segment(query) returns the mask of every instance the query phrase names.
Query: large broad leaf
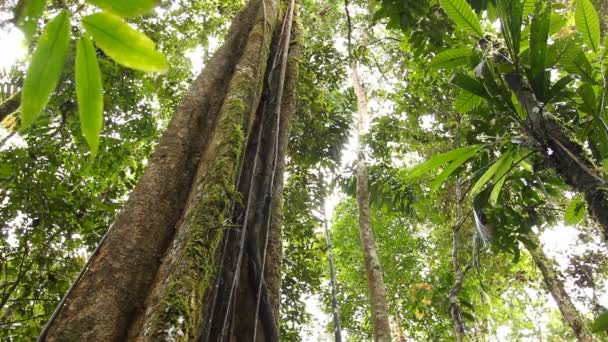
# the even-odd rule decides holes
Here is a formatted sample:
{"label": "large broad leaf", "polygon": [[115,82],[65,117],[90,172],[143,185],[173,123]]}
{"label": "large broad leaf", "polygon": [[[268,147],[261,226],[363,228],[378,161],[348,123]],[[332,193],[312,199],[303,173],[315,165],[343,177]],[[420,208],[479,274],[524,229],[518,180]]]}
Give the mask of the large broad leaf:
{"label": "large broad leaf", "polygon": [[83,27],[91,34],[95,41],[96,45],[100,47],[108,56],[118,63],[131,68],[146,71],[160,71],[167,68],[167,63],[163,54],[156,50],[154,42],[142,33],[132,28],[119,17],[109,13],[98,13],[82,18]]}
{"label": "large broad leaf", "polygon": [[567,225],[575,225],[579,222],[584,218],[586,212],[585,201],[582,195],[578,195],[572,200],[566,209],[564,215],[564,223]]}
{"label": "large broad leaf", "polygon": [[157,0],[88,0],[86,1],[97,6],[103,9],[124,17],[131,17],[146,13],[151,11],[153,7],[157,4]]}
{"label": "large broad leaf", "polygon": [[469,48],[458,48],[444,51],[435,56],[429,65],[429,67],[434,68],[452,68],[464,65],[472,65],[477,56],[474,50]]}
{"label": "large broad leaf", "polygon": [[455,100],[455,110],[459,113],[466,113],[473,109],[480,104],[483,100],[483,98],[469,92],[463,92],[458,95]]}
{"label": "large broad leaf", "polygon": [[494,186],[489,197],[489,201],[492,205],[496,205],[499,195],[506,180],[506,174],[510,171],[513,164],[513,158],[512,153],[508,152],[505,158],[501,163],[496,172],[493,178]]}
{"label": "large broad leaf", "polygon": [[477,154],[477,152],[481,149],[481,145],[477,147],[466,152],[461,155],[456,159],[452,161],[430,185],[432,192],[436,191],[454,171],[472,157]]}
{"label": "large broad leaf", "polygon": [[28,128],[34,121],[37,116],[44,108],[48,102],[53,91],[56,87],[59,80],[64,63],[69,41],[70,18],[67,12],[63,11],[49,22],[43,33],[38,41],[38,44],[34,52],[23,84],[21,104],[22,110],[22,129]]}
{"label": "large broad leaf", "polygon": [[491,165],[488,169],[478,180],[474,185],[471,190],[471,196],[477,195],[483,188],[488,181],[493,178],[502,167],[503,163],[509,158],[510,152],[502,155],[495,163]]}
{"label": "large broad leaf", "polygon": [[580,96],[583,101],[581,105],[579,105],[579,109],[584,112],[593,115],[595,115],[597,111],[597,106],[598,106],[595,92],[592,85],[588,83],[584,83],[578,87],[577,92]]}
{"label": "large broad leaf", "polygon": [[591,328],[593,333],[598,333],[603,332],[608,330],[608,312],[604,312],[597,317],[593,323],[592,327]]}
{"label": "large broad leaf", "polygon": [[480,38],[484,36],[479,20],[466,0],[440,0],[440,4],[450,19],[459,27],[473,35]]}
{"label": "large broad leaf", "polygon": [[468,92],[474,94],[483,98],[490,99],[491,97],[487,92],[483,85],[480,81],[465,74],[459,72],[454,74],[450,81],[451,84]]}
{"label": "large broad leaf", "polygon": [[414,179],[419,177],[433,170],[438,168],[444,164],[455,160],[468,153],[473,150],[479,149],[481,145],[472,145],[464,147],[434,156],[428,160],[416,166],[410,170],[407,174],[407,179]]}
{"label": "large broad leaf", "polygon": [[544,1],[539,1],[536,6],[533,18],[531,23],[530,46],[530,70],[529,77],[530,83],[538,99],[544,102],[545,82],[545,64],[548,38],[551,19],[551,9],[549,3]]}
{"label": "large broad leaf", "polygon": [[75,72],[76,90],[81,127],[83,133],[91,149],[93,156],[96,155],[99,144],[99,137],[102,126],[103,100],[101,74],[97,60],[95,48],[88,38],[82,36],[77,45]]}
{"label": "large broad leaf", "polygon": [[598,15],[590,0],[577,0],[577,4],[575,12],[575,21],[576,27],[583,37],[585,43],[596,52],[598,51],[600,42],[600,28]]}
{"label": "large broad leaf", "polygon": [[38,19],[44,10],[46,4],[46,0],[21,0],[16,10],[16,24],[23,32],[26,39],[30,40],[35,32],[36,30]]}

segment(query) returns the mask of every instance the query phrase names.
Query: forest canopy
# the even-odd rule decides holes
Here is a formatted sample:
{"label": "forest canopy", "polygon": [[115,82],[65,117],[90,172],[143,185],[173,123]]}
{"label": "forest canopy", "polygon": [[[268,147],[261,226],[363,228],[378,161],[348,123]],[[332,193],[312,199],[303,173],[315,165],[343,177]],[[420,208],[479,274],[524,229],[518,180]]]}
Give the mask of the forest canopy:
{"label": "forest canopy", "polygon": [[299,341],[608,341],[608,103],[608,1],[599,0],[346,0],[342,2],[311,0],[6,0],[0,8],[0,148],[0,341],[122,340],[221,341],[230,340]]}

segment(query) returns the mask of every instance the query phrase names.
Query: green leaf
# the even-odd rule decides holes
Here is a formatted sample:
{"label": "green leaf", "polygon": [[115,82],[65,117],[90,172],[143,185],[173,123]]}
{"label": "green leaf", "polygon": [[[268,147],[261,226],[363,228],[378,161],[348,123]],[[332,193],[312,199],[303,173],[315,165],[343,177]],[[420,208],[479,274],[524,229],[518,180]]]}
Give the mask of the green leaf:
{"label": "green leaf", "polygon": [[480,38],[484,36],[479,20],[468,3],[464,0],[440,0],[440,4],[450,19],[459,27],[473,35]]}
{"label": "green leaf", "polygon": [[577,0],[577,4],[575,12],[575,24],[578,31],[582,34],[584,42],[596,52],[599,50],[600,38],[600,28],[598,14],[590,0]]}
{"label": "green leaf", "polygon": [[134,69],[151,72],[156,71],[161,71],[167,68],[167,62],[163,54],[156,50],[154,42],[142,33],[132,28],[119,17],[109,13],[97,13],[83,18],[82,23],[86,30],[91,34],[95,41],[96,45],[100,47],[108,56],[118,63]]}
{"label": "green leaf", "polygon": [[510,152],[502,155],[495,163],[491,165],[485,173],[480,177],[471,190],[471,196],[477,195],[482,189],[487,182],[494,177],[502,166],[505,161],[510,156]]}
{"label": "green leaf", "polygon": [[608,330],[608,312],[604,312],[597,317],[593,323],[591,329],[593,333],[600,333],[605,331]]}
{"label": "green leaf", "polygon": [[584,199],[582,195],[577,195],[570,203],[566,209],[564,215],[564,223],[567,225],[575,225],[579,222],[584,218],[586,212],[585,207],[586,209],[585,203],[586,204]]}
{"label": "green leaf", "polygon": [[531,23],[530,46],[530,70],[529,77],[530,83],[538,99],[544,102],[545,78],[545,64],[547,48],[547,41],[549,36],[549,32],[551,17],[551,9],[549,3],[543,1],[539,1],[536,6],[533,18]]}
{"label": "green leaf", "polygon": [[435,56],[429,65],[429,67],[438,69],[443,68],[449,69],[464,65],[472,65],[475,59],[476,55],[475,51],[469,48],[458,48],[444,51]]}
{"label": "green leaf", "polygon": [[105,10],[113,13],[122,17],[131,17],[150,12],[157,3],[157,0],[88,0],[86,1],[101,8]]}
{"label": "green leaf", "polygon": [[103,99],[101,75],[97,60],[95,48],[91,42],[87,37],[82,37],[78,42],[77,46],[75,70],[76,92],[78,104],[78,108],[82,131],[91,149],[93,156],[97,154],[99,143],[99,138],[103,122],[102,118],[103,110]]}
{"label": "green leaf", "polygon": [[435,169],[448,162],[452,161],[473,150],[481,148],[481,145],[471,145],[465,147],[459,148],[445,153],[439,154],[434,156],[428,160],[414,167],[407,172],[407,178],[412,180],[421,176]]}
{"label": "green leaf", "polygon": [[450,80],[450,84],[451,84],[468,92],[474,94],[483,98],[489,99],[491,98],[480,81],[465,74],[461,73],[455,73]]}
{"label": "green leaf", "polygon": [[451,162],[441,173],[430,185],[432,192],[436,191],[451,174],[459,167],[476,154],[480,150],[481,146],[476,147],[478,148],[472,149],[461,155],[456,159]]}
{"label": "green leaf", "polygon": [[455,100],[455,108],[456,112],[461,113],[466,113],[473,109],[480,104],[484,99],[472,93],[467,92],[463,92],[458,95]]}
{"label": "green leaf", "polygon": [[560,65],[568,72],[579,76],[581,80],[591,83],[595,83],[595,80],[593,76],[593,69],[590,63],[585,54],[582,50],[580,46],[570,46],[560,61]]}
{"label": "green leaf", "polygon": [[56,87],[59,80],[64,63],[67,49],[69,44],[70,32],[70,19],[67,12],[63,11],[50,21],[38,41],[38,44],[34,52],[23,84],[21,104],[22,110],[22,129],[27,129],[34,121],[37,116],[44,108],[47,104],[53,91]]}
{"label": "green leaf", "polygon": [[31,40],[32,37],[36,30],[37,26],[38,19],[41,15],[44,10],[46,4],[46,0],[24,0],[19,2],[18,8],[16,9],[17,15],[16,25],[21,29],[24,35],[27,40]]}

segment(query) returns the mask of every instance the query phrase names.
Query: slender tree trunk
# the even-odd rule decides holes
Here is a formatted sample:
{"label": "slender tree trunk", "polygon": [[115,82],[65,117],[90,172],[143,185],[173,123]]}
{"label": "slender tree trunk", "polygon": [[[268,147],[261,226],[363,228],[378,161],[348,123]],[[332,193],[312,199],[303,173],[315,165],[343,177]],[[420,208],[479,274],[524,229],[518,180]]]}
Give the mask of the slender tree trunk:
{"label": "slender tree trunk", "polygon": [[[234,21],[224,43],[192,85],[172,119],[139,183],[98,248],[38,340],[61,341],[87,340],[92,341],[159,341],[166,340],[189,341],[234,341],[251,340],[257,327],[257,341],[279,341],[276,322],[280,260],[280,218],[283,162],[294,105],[294,83],[297,76],[296,61],[299,47],[290,40],[291,21],[289,1],[269,0],[250,0]],[[222,304],[218,295],[229,292],[233,306],[226,308],[227,315],[213,315]],[[232,264],[224,250],[238,251],[242,263]],[[236,281],[223,281],[223,274],[231,274]]]}
{"label": "slender tree trunk", "polygon": [[[374,341],[381,342],[391,342],[391,334],[385,285],[383,277],[383,272],[378,258],[376,246],[372,231],[368,184],[368,171],[363,152],[361,146],[360,142],[357,165],[357,199],[359,211],[359,219],[360,237],[363,253],[367,277],[371,306],[372,321]],[[356,66],[352,63],[351,67],[353,71],[352,78],[354,88],[357,96],[358,108],[358,132],[360,140],[366,128],[367,114],[367,97],[363,86],[359,79]]]}
{"label": "slender tree trunk", "polygon": [[454,194],[456,206],[456,223],[453,227],[452,236],[452,260],[453,270],[455,277],[455,281],[453,286],[449,291],[448,296],[450,313],[452,318],[453,328],[458,342],[462,342],[464,340],[466,332],[464,323],[462,317],[462,312],[458,300],[459,293],[461,292],[465,277],[470,267],[468,264],[464,269],[461,267],[458,253],[459,245],[459,232],[467,217],[463,217],[461,199],[461,188],[460,179],[457,179],[454,186],[455,190]]}
{"label": "slender tree trunk", "polygon": [[537,238],[532,234],[528,234],[528,239],[537,245],[525,244],[528,251],[532,257],[535,263],[541,272],[546,287],[556,302],[565,320],[572,329],[578,341],[584,342],[588,342],[592,341],[592,336],[585,322],[572,302],[569,295],[565,290],[563,281],[560,272],[555,269],[554,261],[549,258],[544,252]]}
{"label": "slender tree trunk", "polygon": [[529,123],[526,134],[534,140],[533,147],[543,155],[546,164],[553,169],[575,190],[584,194],[590,213],[602,227],[605,240],[608,240],[608,184],[603,177],[602,172],[597,169],[591,159],[585,152],[582,146],[572,137],[568,134],[564,128],[550,112],[546,111],[536,98],[530,87],[526,84],[521,74],[514,72],[504,76],[509,87],[525,110],[529,118]]}
{"label": "slender tree trunk", "polygon": [[321,189],[323,189],[323,199],[321,203],[321,211],[323,214],[323,227],[326,239],[328,262],[329,262],[330,280],[332,299],[332,309],[335,341],[340,342],[342,341],[338,302],[337,297],[337,291],[336,289],[337,285],[334,265],[333,252],[331,240],[331,235],[329,229],[329,224],[327,220],[326,205],[326,201],[325,199],[327,194],[324,190],[327,188],[323,178],[323,174],[319,172],[320,177]]}

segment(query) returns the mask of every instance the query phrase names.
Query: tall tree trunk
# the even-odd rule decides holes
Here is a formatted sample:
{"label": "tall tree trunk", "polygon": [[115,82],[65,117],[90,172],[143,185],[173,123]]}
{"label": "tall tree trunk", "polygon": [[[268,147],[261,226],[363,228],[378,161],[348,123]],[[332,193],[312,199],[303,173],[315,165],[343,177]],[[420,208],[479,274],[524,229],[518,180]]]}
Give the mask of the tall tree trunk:
{"label": "tall tree trunk", "polygon": [[605,240],[608,240],[608,184],[603,177],[602,172],[597,169],[591,159],[585,152],[583,148],[574,138],[569,135],[565,129],[554,116],[543,108],[542,104],[538,102],[532,90],[525,82],[521,74],[514,72],[504,76],[509,87],[525,110],[529,118],[529,123],[526,129],[526,134],[534,140],[533,147],[543,155],[546,164],[553,169],[575,190],[584,194],[590,213],[602,227]]}
{"label": "tall tree trunk", "polygon": [[[368,288],[370,297],[372,322],[374,341],[381,342],[391,342],[391,334],[385,285],[383,277],[383,273],[377,253],[377,250],[372,230],[370,208],[369,204],[368,171],[363,152],[359,141],[359,146],[357,166],[357,199],[359,211],[359,219],[360,237],[367,276]],[[356,66],[353,62],[351,66],[352,70],[352,80],[357,98],[358,106],[358,133],[360,141],[364,132],[366,128],[367,114],[367,97],[363,84],[360,82]]]}
{"label": "tall tree trunk", "polygon": [[[150,164],[111,228],[41,335],[39,340],[60,341],[88,340],[92,341],[151,340],[207,341],[250,340],[256,327],[258,341],[278,341],[276,322],[280,260],[280,221],[283,162],[292,115],[299,46],[291,41],[291,19],[288,0],[251,0],[234,20],[224,44],[211,59],[182,101],[151,159]],[[220,293],[231,292],[232,304],[225,315],[213,315],[221,305]],[[223,250],[237,251],[245,261],[234,265]],[[232,274],[235,281],[223,281],[223,274]],[[228,329],[211,329],[227,323]],[[223,316],[239,317],[228,321]]]}
{"label": "tall tree trunk", "polygon": [[536,236],[530,233],[527,238],[536,245],[524,244],[540,271],[547,289],[556,302],[563,317],[572,329],[578,341],[584,342],[588,342],[592,341],[592,336],[585,322],[572,302],[569,295],[565,290],[561,275],[559,271],[555,269],[554,261],[549,258],[544,252]]}

